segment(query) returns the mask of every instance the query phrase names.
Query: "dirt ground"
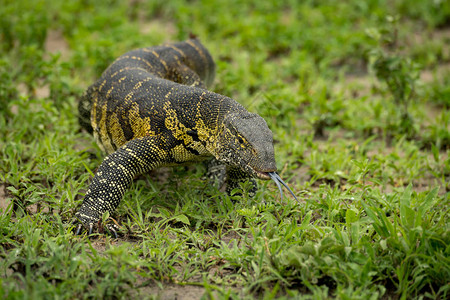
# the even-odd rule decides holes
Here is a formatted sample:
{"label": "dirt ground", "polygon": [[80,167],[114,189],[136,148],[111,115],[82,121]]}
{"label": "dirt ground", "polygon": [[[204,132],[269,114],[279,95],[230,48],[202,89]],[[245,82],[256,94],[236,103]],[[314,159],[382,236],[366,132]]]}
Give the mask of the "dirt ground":
{"label": "dirt ground", "polygon": [[159,299],[164,300],[171,300],[175,299],[184,300],[192,300],[199,299],[205,292],[205,288],[198,286],[183,286],[175,284],[163,284],[161,289],[156,284],[153,286],[148,286],[140,290],[141,294],[148,295],[156,295]]}
{"label": "dirt ground", "polygon": [[6,213],[9,211],[8,208],[11,203],[11,201],[6,189],[6,184],[0,184],[0,213]]}

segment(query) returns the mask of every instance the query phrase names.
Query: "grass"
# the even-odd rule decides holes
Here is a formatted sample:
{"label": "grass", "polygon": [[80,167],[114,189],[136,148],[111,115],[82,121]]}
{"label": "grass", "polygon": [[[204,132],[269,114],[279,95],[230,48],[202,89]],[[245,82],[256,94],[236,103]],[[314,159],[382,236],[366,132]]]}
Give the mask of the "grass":
{"label": "grass", "polygon": [[[449,40],[450,5],[444,1],[329,1],[246,1],[107,1],[0,1],[0,297],[8,299],[25,298],[157,298],[272,299],[413,299],[447,299],[450,293],[449,230],[450,149]],[[274,134],[278,170],[301,200],[300,204],[288,196],[281,200],[273,183],[261,182],[257,196],[227,196],[204,183],[205,165],[160,170],[137,179],[112,217],[120,223],[122,236],[116,240],[103,233],[94,239],[72,235],[70,221],[80,204],[95,170],[104,156],[89,135],[79,129],[76,112],[77,98],[116,57],[133,48],[186,39],[191,31],[199,36],[218,63],[214,91],[231,96],[266,119]]]}

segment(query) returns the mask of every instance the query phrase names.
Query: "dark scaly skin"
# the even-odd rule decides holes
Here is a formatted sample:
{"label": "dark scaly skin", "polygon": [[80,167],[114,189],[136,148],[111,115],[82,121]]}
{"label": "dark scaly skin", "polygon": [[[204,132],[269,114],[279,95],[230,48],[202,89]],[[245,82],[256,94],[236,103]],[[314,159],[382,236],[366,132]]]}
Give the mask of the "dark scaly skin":
{"label": "dark scaly skin", "polygon": [[249,113],[244,107],[231,98],[208,91],[205,86],[211,84],[214,78],[215,65],[209,53],[196,38],[184,42],[134,50],[116,59],[102,75],[100,79],[87,89],[79,104],[80,124],[93,134],[97,142],[108,154],[98,169],[76,216],[79,222],[91,230],[99,221],[103,213],[114,211],[135,176],[163,166],[171,166],[204,160],[212,157],[226,166],[226,180],[228,192],[250,178],[270,179],[268,172],[276,172],[272,133],[263,118],[256,114]]}

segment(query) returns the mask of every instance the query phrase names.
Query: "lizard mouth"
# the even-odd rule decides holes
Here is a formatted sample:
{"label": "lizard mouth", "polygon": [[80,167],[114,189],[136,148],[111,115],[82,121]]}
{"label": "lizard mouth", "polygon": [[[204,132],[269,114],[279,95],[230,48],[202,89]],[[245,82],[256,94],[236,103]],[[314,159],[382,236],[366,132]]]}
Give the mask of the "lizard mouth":
{"label": "lizard mouth", "polygon": [[253,169],[253,170],[256,174],[256,175],[259,179],[266,180],[270,180],[271,178],[269,174],[271,172],[265,172],[257,171]]}

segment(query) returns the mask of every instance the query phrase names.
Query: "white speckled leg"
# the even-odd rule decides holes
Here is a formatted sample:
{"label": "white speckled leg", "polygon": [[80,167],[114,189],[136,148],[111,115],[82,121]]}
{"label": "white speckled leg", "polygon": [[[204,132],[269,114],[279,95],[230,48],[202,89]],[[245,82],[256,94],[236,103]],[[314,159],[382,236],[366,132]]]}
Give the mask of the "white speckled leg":
{"label": "white speckled leg", "polygon": [[108,212],[113,213],[119,204],[125,192],[129,187],[135,176],[146,172],[159,166],[165,162],[163,158],[167,156],[160,146],[160,139],[157,137],[146,137],[138,139],[132,140],[113,153],[107,156],[99,167],[91,184],[87,192],[81,207],[75,216],[87,229],[97,225],[103,213]]}

